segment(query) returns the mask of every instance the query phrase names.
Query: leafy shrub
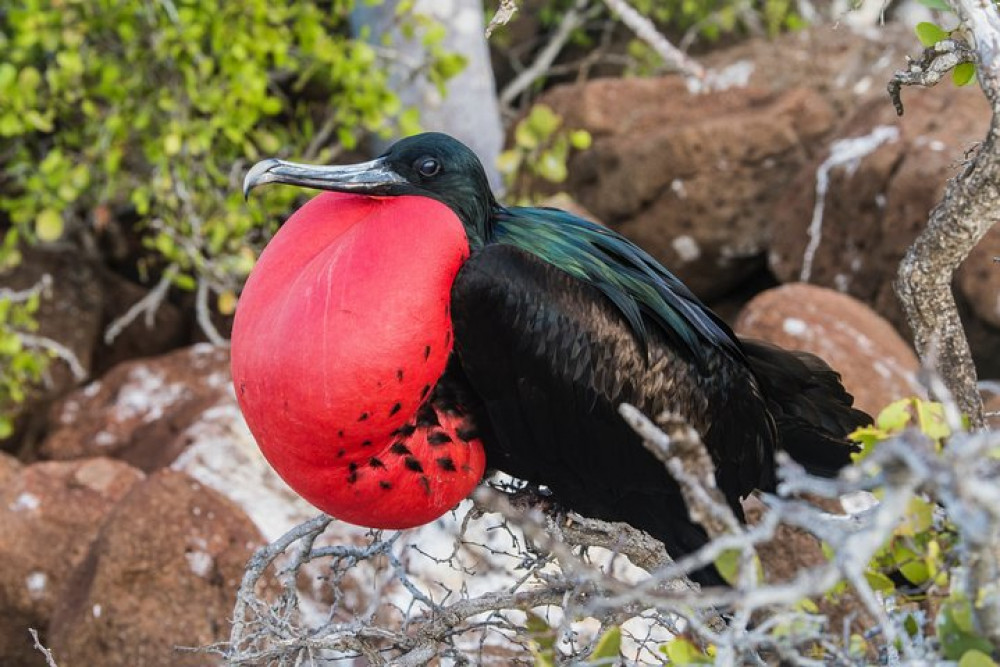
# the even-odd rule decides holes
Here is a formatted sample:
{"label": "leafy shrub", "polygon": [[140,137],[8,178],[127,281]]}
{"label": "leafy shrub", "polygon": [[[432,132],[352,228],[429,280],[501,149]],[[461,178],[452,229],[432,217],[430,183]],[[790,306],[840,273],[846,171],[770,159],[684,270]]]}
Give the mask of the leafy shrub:
{"label": "leafy shrub", "polygon": [[561,183],[568,177],[567,162],[571,149],[586,150],[591,144],[591,135],[585,130],[569,130],[563,127],[563,118],[545,104],[536,104],[527,116],[517,123],[514,134],[514,145],[498,157],[498,166],[507,188],[507,199],[512,203],[520,205],[530,205],[536,197],[532,187],[540,181],[556,184]]}
{"label": "leafy shrub", "polygon": [[[0,182],[0,209],[28,241],[57,239],[68,231],[91,234],[87,216],[100,207],[134,213],[151,257],[148,267],[174,266],[173,283],[185,289],[205,280],[216,293],[235,292],[253,265],[269,224],[278,213],[288,213],[293,193],[279,189],[265,193],[262,206],[244,207],[239,185],[246,166],[265,155],[280,154],[325,162],[335,156],[334,144],[351,149],[366,132],[413,131],[417,124],[415,112],[402,110],[398,97],[388,87],[386,70],[375,45],[347,36],[350,1],[281,3],[255,0],[240,3],[185,1],[150,3],[133,0],[28,0],[0,14],[0,135],[6,148],[0,156],[7,178]],[[462,64],[440,50],[441,31],[427,28],[426,42],[432,57],[427,64],[433,79],[442,81]]]}

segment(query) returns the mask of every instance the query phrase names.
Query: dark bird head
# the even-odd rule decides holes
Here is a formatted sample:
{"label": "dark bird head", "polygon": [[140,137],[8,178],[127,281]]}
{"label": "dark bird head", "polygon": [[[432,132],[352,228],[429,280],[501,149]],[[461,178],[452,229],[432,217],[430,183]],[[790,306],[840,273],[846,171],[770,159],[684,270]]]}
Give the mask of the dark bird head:
{"label": "dark bird head", "polygon": [[443,203],[455,212],[465,227],[470,244],[474,249],[482,246],[491,234],[491,214],[497,205],[481,162],[469,148],[454,138],[442,133],[423,133],[399,141],[378,158],[361,164],[324,166],[298,164],[269,158],[254,165],[246,175],[243,194],[248,195],[253,188],[264,183],[277,182],[318,189],[374,196],[414,195],[428,197]]}

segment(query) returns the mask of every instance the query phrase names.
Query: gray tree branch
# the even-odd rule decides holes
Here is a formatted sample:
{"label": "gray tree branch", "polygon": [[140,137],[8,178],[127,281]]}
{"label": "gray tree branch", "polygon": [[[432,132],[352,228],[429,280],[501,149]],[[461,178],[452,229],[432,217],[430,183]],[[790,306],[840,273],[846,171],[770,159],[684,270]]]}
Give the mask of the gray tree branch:
{"label": "gray tree branch", "polygon": [[974,53],[979,83],[992,108],[993,114],[988,132],[977,154],[948,185],[942,200],[931,213],[928,225],[910,248],[900,265],[895,287],[912,330],[916,347],[923,360],[938,370],[962,411],[969,415],[973,428],[982,428],[984,424],[982,400],[977,387],[977,375],[951,287],[952,278],[959,265],[1000,217],[1000,154],[997,143],[1000,125],[1000,16],[994,3],[981,0],[951,0],[950,4],[959,16],[968,43],[955,39],[940,43],[928,57],[895,76],[889,87],[898,109],[898,86],[924,82],[931,84],[939,80],[945,65],[953,66]]}

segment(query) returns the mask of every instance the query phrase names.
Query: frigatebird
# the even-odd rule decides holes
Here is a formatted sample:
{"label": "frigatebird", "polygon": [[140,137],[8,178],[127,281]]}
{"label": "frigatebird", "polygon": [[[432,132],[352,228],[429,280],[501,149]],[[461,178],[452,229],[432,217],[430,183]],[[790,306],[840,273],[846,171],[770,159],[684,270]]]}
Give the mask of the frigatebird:
{"label": "frigatebird", "polygon": [[[549,490],[557,504],[590,517],[626,522],[660,539],[674,558],[696,550],[708,540],[703,529],[691,521],[677,485],[620,417],[616,409],[624,401],[655,417],[666,410],[681,416],[699,432],[715,463],[718,487],[741,518],[740,499],[755,490],[775,488],[775,450],[783,449],[814,473],[832,475],[849,462],[853,448],[845,435],[871,418],[855,408],[837,373],[818,357],[740,338],[655,258],[613,230],[556,208],[504,207],[494,197],[481,164],[470,148],[442,133],[426,133],[401,140],[375,160],[350,166],[310,166],[268,158],[247,173],[244,191],[270,181],[327,190],[291,216],[263,252],[241,295],[232,335],[232,371],[239,402],[254,435],[273,467],[306,499],[337,518],[369,527],[405,528],[431,521],[450,509],[476,486],[487,467]],[[693,575],[701,584],[721,583],[718,573],[710,567]]]}

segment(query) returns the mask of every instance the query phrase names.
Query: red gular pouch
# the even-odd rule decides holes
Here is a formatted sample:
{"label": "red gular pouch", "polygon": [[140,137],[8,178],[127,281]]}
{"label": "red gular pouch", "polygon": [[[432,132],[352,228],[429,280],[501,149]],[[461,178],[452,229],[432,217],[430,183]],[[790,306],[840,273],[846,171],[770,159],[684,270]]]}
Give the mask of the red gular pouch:
{"label": "red gular pouch", "polygon": [[[442,515],[470,493],[484,473],[485,455],[478,439],[462,439],[464,416],[452,410],[445,414],[426,404],[445,369],[453,343],[449,306],[452,283],[470,251],[462,223],[448,207],[432,199],[414,196],[380,197],[323,192],[290,217],[263,252],[240,297],[232,334],[232,374],[238,402],[261,451],[280,476],[301,496],[331,516],[366,527],[400,529],[424,524]],[[417,420],[421,407],[425,416],[432,410],[436,418]]]}

